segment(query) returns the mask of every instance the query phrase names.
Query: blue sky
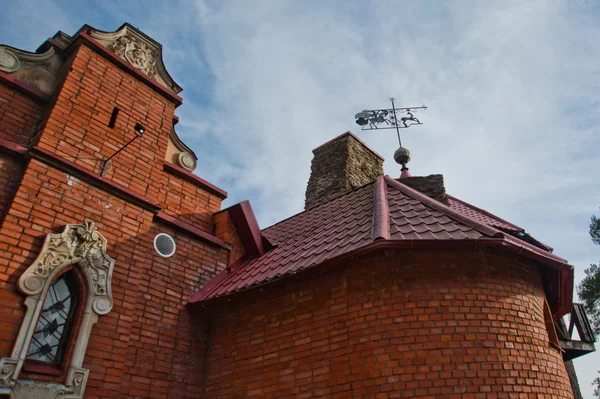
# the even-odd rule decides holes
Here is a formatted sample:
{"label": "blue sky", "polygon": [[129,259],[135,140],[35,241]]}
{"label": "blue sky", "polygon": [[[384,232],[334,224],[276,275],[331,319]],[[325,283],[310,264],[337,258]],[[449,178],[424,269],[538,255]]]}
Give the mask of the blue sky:
{"label": "blue sky", "polygon": [[[198,175],[230,192],[226,205],[250,198],[262,228],[302,210],[313,148],[346,130],[352,130],[387,159],[384,171],[395,178],[401,173],[392,156],[397,144],[393,131],[361,132],[354,123],[354,114],[363,109],[388,107],[388,98],[394,95],[399,106],[427,105],[429,109],[419,115],[425,125],[403,131],[403,143],[414,156],[409,165],[412,175],[443,174],[448,192],[523,227],[576,266],[576,280],[581,280],[584,268],[600,259],[600,248],[592,244],[587,233],[590,215],[600,213],[599,135],[600,111],[600,2],[580,0],[456,1],[311,1],[275,0],[253,1],[116,1],[20,0],[4,6],[0,19],[0,42],[31,51],[59,29],[71,34],[85,23],[110,32],[127,21],[163,44],[166,67],[184,89],[178,134],[199,155]],[[600,362],[600,354],[584,356],[576,365],[585,398],[591,398],[591,381]]]}

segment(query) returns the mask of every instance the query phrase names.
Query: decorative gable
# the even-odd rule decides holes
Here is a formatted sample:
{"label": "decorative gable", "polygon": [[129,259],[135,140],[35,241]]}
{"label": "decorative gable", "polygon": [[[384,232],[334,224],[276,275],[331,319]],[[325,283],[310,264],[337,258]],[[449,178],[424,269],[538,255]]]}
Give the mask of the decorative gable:
{"label": "decorative gable", "polygon": [[152,39],[130,25],[126,23],[114,32],[106,32],[92,28],[89,28],[88,34],[93,38],[129,63],[135,68],[139,70],[162,85],[177,93],[181,92],[182,88],[174,81],[166,70],[162,58],[162,45]]}

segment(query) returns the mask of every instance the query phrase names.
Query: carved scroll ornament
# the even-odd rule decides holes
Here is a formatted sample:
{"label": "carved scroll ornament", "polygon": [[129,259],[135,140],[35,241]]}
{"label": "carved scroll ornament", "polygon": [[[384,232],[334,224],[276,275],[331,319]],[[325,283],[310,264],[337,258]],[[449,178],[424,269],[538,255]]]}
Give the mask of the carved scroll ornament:
{"label": "carved scroll ornament", "polygon": [[0,70],[6,72],[11,73],[19,69],[20,65],[19,59],[13,52],[8,49],[4,48],[0,48]]}
{"label": "carved scroll ornament", "polygon": [[[27,310],[10,358],[0,358],[0,394],[11,394],[14,399],[34,397],[37,392],[53,392],[48,397],[77,399],[83,397],[89,370],[81,368],[92,326],[98,321],[98,315],[107,314],[112,308],[111,278],[114,265],[114,261],[106,252],[107,241],[97,229],[93,222],[87,222],[83,224],[68,224],[61,234],[48,234],[38,257],[19,279],[17,288],[26,295],[25,303]],[[77,336],[73,338],[75,344],[65,385],[47,384],[42,382],[20,381],[18,377],[26,357],[37,322],[48,290],[56,276],[65,268],[71,265],[80,268],[85,278],[87,289],[87,297],[84,301],[85,306],[81,323]]]}

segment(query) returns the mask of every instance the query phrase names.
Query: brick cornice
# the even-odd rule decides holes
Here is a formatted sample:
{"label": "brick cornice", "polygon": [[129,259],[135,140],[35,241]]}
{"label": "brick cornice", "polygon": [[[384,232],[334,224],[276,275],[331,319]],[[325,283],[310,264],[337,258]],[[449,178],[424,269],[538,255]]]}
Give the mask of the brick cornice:
{"label": "brick cornice", "polygon": [[216,195],[222,199],[226,199],[228,195],[227,192],[203,179],[184,169],[172,163],[165,161],[163,169],[167,172],[176,175],[185,179],[197,186]]}
{"label": "brick cornice", "polygon": [[28,149],[10,141],[0,138],[0,151],[10,153],[24,158],[30,157],[76,177],[92,185],[118,197],[128,202],[139,206],[143,209],[153,212],[156,220],[166,223],[176,228],[213,246],[228,250],[231,250],[231,245],[220,239],[174,217],[161,212],[162,208],[154,201],[127,188],[110,180],[104,178],[96,173],[45,149],[35,146]]}
{"label": "brick cornice", "polygon": [[3,152],[9,153],[15,155],[24,156],[27,152],[27,148],[26,148],[15,143],[4,139],[0,138],[0,151]]}
{"label": "brick cornice", "polygon": [[96,173],[85,168],[75,163],[53,153],[45,149],[36,146],[29,149],[29,155],[33,158],[50,165],[57,169],[70,174],[98,188],[100,188],[126,201],[137,205],[144,209],[154,212],[158,212],[161,208],[160,206],[150,199],[143,196],[119,184],[104,178]]}
{"label": "brick cornice", "polygon": [[231,250],[231,246],[224,241],[193,226],[164,213],[165,212],[159,212],[155,214],[154,219],[165,223],[170,225],[175,228],[183,231],[190,235],[202,240],[211,245],[222,248],[222,249]]}

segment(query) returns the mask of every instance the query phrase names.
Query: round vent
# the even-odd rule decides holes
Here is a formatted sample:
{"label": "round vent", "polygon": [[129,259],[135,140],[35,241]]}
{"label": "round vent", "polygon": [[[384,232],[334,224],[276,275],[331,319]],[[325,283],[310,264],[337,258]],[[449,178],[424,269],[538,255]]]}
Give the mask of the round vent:
{"label": "round vent", "polygon": [[175,254],[176,249],[176,245],[174,239],[169,235],[164,233],[160,233],[155,237],[154,242],[154,246],[159,255],[163,257],[170,257]]}

